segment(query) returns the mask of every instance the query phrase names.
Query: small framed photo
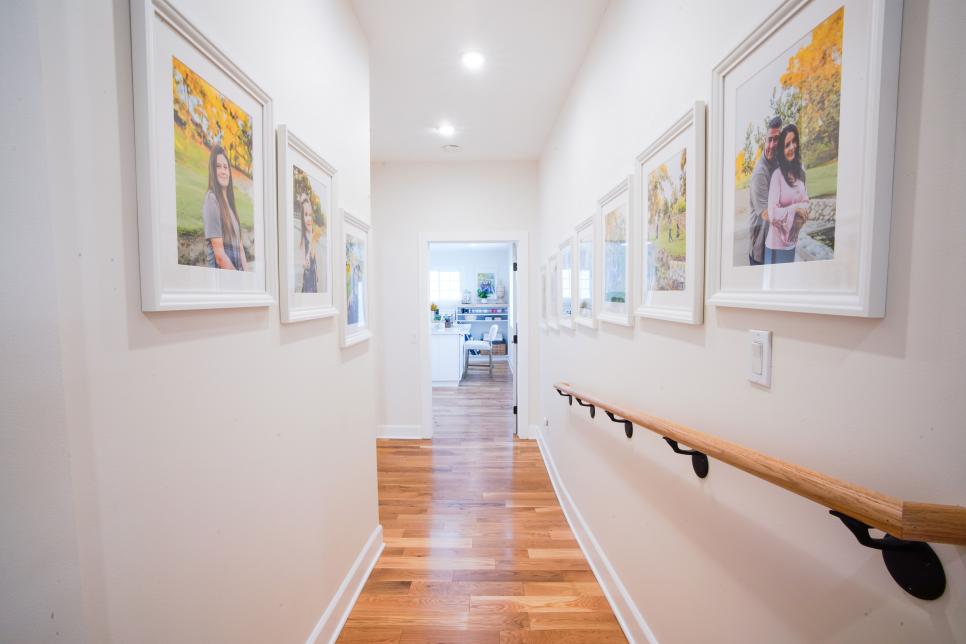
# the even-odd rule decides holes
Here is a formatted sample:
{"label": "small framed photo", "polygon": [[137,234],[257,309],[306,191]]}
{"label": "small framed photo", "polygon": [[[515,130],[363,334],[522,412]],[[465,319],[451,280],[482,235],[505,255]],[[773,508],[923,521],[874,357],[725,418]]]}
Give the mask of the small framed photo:
{"label": "small framed photo", "polygon": [[342,322],[342,347],[348,347],[367,340],[372,336],[369,321],[369,269],[370,225],[343,210],[342,235],[343,242],[344,290],[344,314],[341,318]]}
{"label": "small framed photo", "polygon": [[164,0],[131,0],[141,299],[142,311],[268,306],[275,303],[275,241],[274,130],[271,98],[183,15]]}
{"label": "small framed photo", "polygon": [[713,70],[709,168],[709,303],[716,305],[865,317],[884,317],[890,229],[902,0],[787,0]]}
{"label": "small framed photo", "polygon": [[699,100],[673,125],[637,157],[637,182],[640,192],[638,198],[641,214],[641,265],[638,273],[641,285],[640,302],[635,315],[699,325],[703,320],[704,279],[705,179],[705,104]]}
{"label": "small framed photo", "polygon": [[333,303],[332,274],[332,218],[336,202],[336,169],[310,148],[284,125],[278,125],[277,132],[278,229],[281,321],[287,323],[332,316],[338,312]]}
{"label": "small framed photo", "polygon": [[631,193],[632,177],[628,176],[613,188],[599,200],[599,215],[602,238],[602,267],[601,306],[597,316],[600,321],[626,326],[632,326],[631,309],[631,263],[632,259],[631,232]]}
{"label": "small framed photo", "polygon": [[560,282],[560,274],[557,253],[553,253],[548,259],[548,312],[547,323],[550,329],[559,329],[559,317],[558,310]]}
{"label": "small framed photo", "polygon": [[595,269],[596,249],[596,217],[590,216],[576,227],[576,265],[575,274],[576,296],[576,312],[574,318],[576,323],[591,328],[596,328],[596,322],[594,302],[597,290],[595,279],[597,273]]}
{"label": "small framed photo", "polygon": [[539,269],[540,289],[540,302],[541,306],[540,317],[540,325],[542,329],[547,329],[548,309],[548,289],[547,284],[548,280],[546,264],[542,264]]}
{"label": "small framed photo", "polygon": [[573,303],[574,283],[574,254],[573,250],[574,242],[573,237],[569,237],[560,245],[558,257],[559,258],[558,321],[560,328],[574,329]]}

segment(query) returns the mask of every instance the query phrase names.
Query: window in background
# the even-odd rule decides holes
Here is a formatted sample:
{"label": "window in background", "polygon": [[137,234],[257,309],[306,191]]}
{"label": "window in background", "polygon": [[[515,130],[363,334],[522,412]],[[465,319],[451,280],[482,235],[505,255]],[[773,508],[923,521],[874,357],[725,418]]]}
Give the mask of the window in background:
{"label": "window in background", "polygon": [[459,302],[462,296],[460,282],[460,272],[456,271],[430,271],[429,275],[430,279],[430,300],[434,302],[444,302],[446,301]]}

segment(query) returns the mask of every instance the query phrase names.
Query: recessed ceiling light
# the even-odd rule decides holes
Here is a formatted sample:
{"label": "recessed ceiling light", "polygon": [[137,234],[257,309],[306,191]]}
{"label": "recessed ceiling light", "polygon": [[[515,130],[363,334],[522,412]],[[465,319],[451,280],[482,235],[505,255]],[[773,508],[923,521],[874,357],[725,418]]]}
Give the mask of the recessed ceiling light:
{"label": "recessed ceiling light", "polygon": [[472,71],[478,71],[485,65],[485,58],[479,51],[470,51],[463,54],[462,59],[462,63],[465,68]]}
{"label": "recessed ceiling light", "polygon": [[444,151],[453,153],[461,151],[461,146],[456,144],[449,144],[441,146]]}
{"label": "recessed ceiling light", "polygon": [[438,126],[436,131],[439,135],[447,138],[452,137],[455,133],[455,128],[449,123],[445,122],[441,122]]}

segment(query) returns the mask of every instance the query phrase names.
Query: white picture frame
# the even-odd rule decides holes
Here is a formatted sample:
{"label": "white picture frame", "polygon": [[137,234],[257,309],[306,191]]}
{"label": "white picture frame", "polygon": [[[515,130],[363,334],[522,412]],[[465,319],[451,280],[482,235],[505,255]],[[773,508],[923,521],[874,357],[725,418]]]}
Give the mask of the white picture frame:
{"label": "white picture frame", "polygon": [[341,265],[344,269],[345,280],[339,289],[341,295],[343,312],[340,316],[342,335],[342,347],[347,348],[372,338],[369,321],[371,316],[370,272],[369,252],[371,248],[371,226],[342,209],[341,240]]}
{"label": "white picture frame", "polygon": [[559,330],[558,303],[559,299],[558,295],[559,291],[559,270],[557,253],[555,252],[547,259],[548,273],[548,314],[547,323],[549,328],[555,330]]}
{"label": "white picture frame", "polygon": [[560,328],[573,329],[574,325],[573,303],[574,287],[574,237],[570,236],[560,244],[558,255],[558,268],[559,274],[557,296],[557,307],[558,323]]}
{"label": "white picture frame", "polygon": [[[334,316],[339,312],[334,304],[333,283],[333,237],[337,200],[337,170],[314,151],[285,125],[281,123],[277,128],[277,162],[279,289],[280,318],[284,324]],[[296,208],[311,208],[313,213],[310,223],[304,224]],[[324,229],[321,239],[314,241],[314,234],[306,236],[306,225],[315,233]]]}
{"label": "white picture frame", "polygon": [[597,282],[599,273],[596,267],[598,254],[597,249],[597,234],[596,217],[591,215],[575,227],[575,280],[576,310],[574,314],[574,319],[577,324],[590,328],[596,328],[596,303],[598,288]]}
{"label": "white picture frame", "polygon": [[633,274],[632,270],[634,253],[633,176],[628,175],[598,200],[598,216],[601,241],[599,246],[601,257],[600,263],[601,285],[597,302],[597,320],[623,326],[632,326],[633,298]]}
{"label": "white picture frame", "polygon": [[637,273],[640,284],[639,302],[634,314],[640,316],[690,324],[703,323],[705,230],[705,103],[697,100],[687,112],[641,153],[636,160],[638,230],[640,249]]}
{"label": "white picture frame", "polygon": [[545,263],[540,265],[539,269],[540,291],[540,302],[541,306],[540,313],[540,325],[541,329],[546,329],[548,325],[547,321],[548,317],[548,279],[547,264]]}
{"label": "white picture frame", "polygon": [[[710,217],[708,299],[711,305],[864,317],[884,317],[887,280],[902,8],[902,0],[787,0],[716,66],[712,74],[712,99],[710,119],[709,212]],[[788,60],[790,48],[808,45],[818,27],[835,17],[840,8],[844,11],[840,29],[839,76],[840,85],[835,159],[831,199],[825,198],[825,214],[813,215],[816,200],[809,194],[806,223],[818,226],[831,211],[832,244],[825,242],[823,253],[799,261],[799,248],[806,252],[814,238],[801,227],[804,243],[795,244],[795,260],[785,264],[752,265],[752,245],[741,246],[741,205],[736,154],[741,109],[738,95],[777,61]],[[807,151],[809,137],[802,135],[799,148]],[[753,237],[750,219],[744,237]],[[828,238],[828,225],[818,236]],[[806,177],[814,176],[804,162]]]}
{"label": "white picture frame", "polygon": [[[141,305],[144,312],[196,309],[269,306],[276,302],[274,135],[271,98],[218,47],[166,0],[131,0],[132,56],[135,122]],[[204,94],[220,106],[216,120],[197,109],[198,88],[204,86]],[[223,119],[230,127],[219,128]]]}

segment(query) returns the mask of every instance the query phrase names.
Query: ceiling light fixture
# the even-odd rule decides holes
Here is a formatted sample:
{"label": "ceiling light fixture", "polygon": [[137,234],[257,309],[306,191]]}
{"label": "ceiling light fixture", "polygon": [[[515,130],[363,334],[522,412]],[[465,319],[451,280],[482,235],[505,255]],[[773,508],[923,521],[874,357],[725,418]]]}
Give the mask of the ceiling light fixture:
{"label": "ceiling light fixture", "polygon": [[450,124],[446,122],[441,122],[436,130],[439,135],[447,138],[452,137],[455,133],[455,128]]}
{"label": "ceiling light fixture", "polygon": [[461,151],[461,146],[454,144],[447,144],[442,146],[442,149],[447,152],[453,153]]}
{"label": "ceiling light fixture", "polygon": [[485,58],[479,51],[470,51],[463,54],[462,59],[462,63],[465,68],[471,71],[479,71],[485,65]]}

